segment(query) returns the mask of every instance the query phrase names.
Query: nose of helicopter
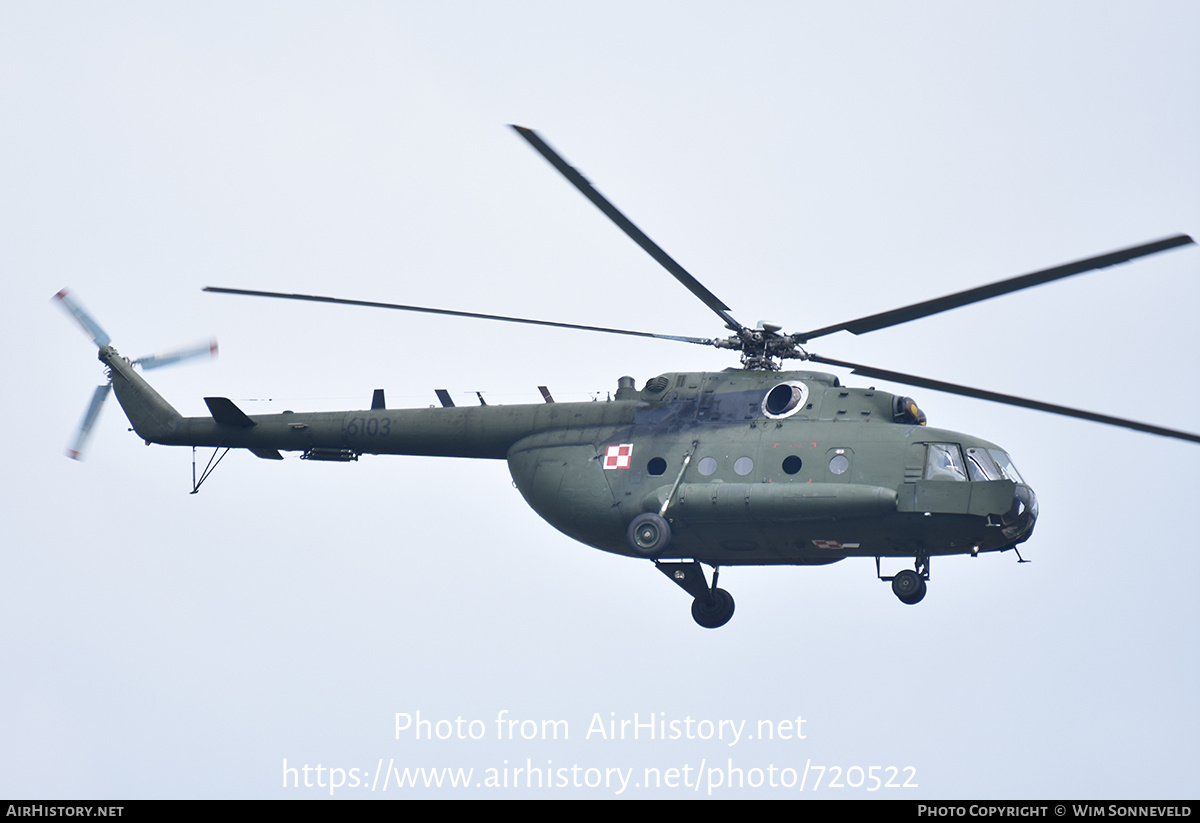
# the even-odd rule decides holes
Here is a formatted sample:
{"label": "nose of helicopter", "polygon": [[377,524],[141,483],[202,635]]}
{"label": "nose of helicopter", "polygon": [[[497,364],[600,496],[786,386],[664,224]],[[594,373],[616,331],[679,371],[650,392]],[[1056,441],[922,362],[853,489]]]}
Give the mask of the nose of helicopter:
{"label": "nose of helicopter", "polygon": [[1032,533],[1038,514],[1038,504],[1036,496],[1031,488],[1026,485],[1020,484],[1015,487],[1012,507],[1002,518],[1002,534],[1014,544],[1025,541]]}

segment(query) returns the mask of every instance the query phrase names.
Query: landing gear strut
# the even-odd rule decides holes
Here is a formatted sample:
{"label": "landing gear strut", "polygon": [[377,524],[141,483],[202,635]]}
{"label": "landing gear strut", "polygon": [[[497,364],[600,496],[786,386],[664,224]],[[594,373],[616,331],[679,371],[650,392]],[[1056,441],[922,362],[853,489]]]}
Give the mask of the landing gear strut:
{"label": "landing gear strut", "polygon": [[704,573],[698,561],[655,561],[655,566],[674,582],[693,596],[692,615],[697,624],[705,628],[715,629],[725,625],[733,616],[735,605],[732,596],[726,591],[716,586],[720,569],[714,566],[713,579],[711,587],[706,582]]}
{"label": "landing gear strut", "polygon": [[876,556],[877,574],[880,580],[891,582],[892,591],[901,602],[907,605],[914,605],[920,602],[925,596],[927,592],[927,582],[929,578],[929,556],[918,555],[915,560],[915,570],[903,570],[890,578],[883,577],[880,571],[880,558]]}

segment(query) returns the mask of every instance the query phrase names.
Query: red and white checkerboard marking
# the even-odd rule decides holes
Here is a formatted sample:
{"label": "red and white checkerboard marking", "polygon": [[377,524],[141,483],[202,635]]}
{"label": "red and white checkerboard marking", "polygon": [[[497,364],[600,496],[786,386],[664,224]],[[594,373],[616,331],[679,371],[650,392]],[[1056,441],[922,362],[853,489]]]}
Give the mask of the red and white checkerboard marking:
{"label": "red and white checkerboard marking", "polygon": [[633,449],[633,444],[619,444],[607,446],[603,466],[604,470],[621,469],[626,469],[630,468]]}
{"label": "red and white checkerboard marking", "polygon": [[852,550],[859,549],[861,544],[857,542],[851,543],[845,543],[835,540],[811,540],[812,544],[818,549],[833,550]]}

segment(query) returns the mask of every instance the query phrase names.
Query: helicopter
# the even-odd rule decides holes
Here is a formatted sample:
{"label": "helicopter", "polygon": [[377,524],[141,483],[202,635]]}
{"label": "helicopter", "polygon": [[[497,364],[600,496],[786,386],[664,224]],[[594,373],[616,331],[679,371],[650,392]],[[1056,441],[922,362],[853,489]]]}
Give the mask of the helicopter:
{"label": "helicopter", "polygon": [[[741,365],[716,372],[676,372],[651,377],[639,390],[633,377],[621,377],[607,402],[560,403],[542,386],[543,404],[460,406],[442,388],[436,391],[441,407],[388,409],[383,389],[375,390],[368,410],[248,415],[227,397],[205,397],[209,417],[183,417],[135,371],[216,352],[215,342],[135,361],[123,358],[93,318],[64,289],[55,296],[96,344],[110,382],[98,387],[69,455],[78,458],[104,399],[112,389],[136,433],[148,444],[214,448],[213,457],[193,486],[194,494],[230,449],[246,449],[261,459],[282,460],[282,452],[298,452],[304,460],[351,462],[365,454],[418,455],[506,460],[516,487],[536,513],[566,536],[602,551],[647,560],[692,597],[691,614],[701,628],[719,628],[734,616],[734,599],[718,582],[721,566],[826,565],[851,557],[874,557],[877,575],[903,604],[916,605],[926,596],[933,556],[1015,551],[1035,530],[1038,500],[1003,447],[971,435],[932,427],[912,397],[848,386],[830,372],[783,369],[789,360],[849,370],[851,374],[1057,414],[1198,443],[1196,434],[826,357],[804,348],[811,340],[842,331],[865,334],[1042,284],[1192,244],[1192,237],[1181,234],[810,331],[787,334],[778,323],[741,324],[728,307],[640,230],[534,130],[510,126],[583,195],[720,319],[728,336],[704,338],[344,298],[209,286],[206,292],[426,313],[676,341],[735,351]],[[882,559],[912,560],[912,567],[885,576]]]}

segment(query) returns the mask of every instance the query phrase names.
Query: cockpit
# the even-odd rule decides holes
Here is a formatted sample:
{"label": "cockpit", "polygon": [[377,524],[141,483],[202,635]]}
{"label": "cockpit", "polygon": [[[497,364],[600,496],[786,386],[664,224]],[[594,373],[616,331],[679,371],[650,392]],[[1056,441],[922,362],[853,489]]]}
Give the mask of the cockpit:
{"label": "cockpit", "polygon": [[1009,481],[1014,484],[1012,508],[1000,517],[1000,526],[1005,537],[1016,543],[1026,539],[1032,531],[1038,512],[1036,496],[1017,470],[1008,454],[1001,449],[986,447],[963,447],[960,443],[931,442],[926,444],[925,480],[957,482],[970,482]]}
{"label": "cockpit", "polygon": [[925,473],[926,480],[943,480],[963,482],[972,481],[1009,480],[1020,485],[1026,484],[1007,454],[1001,450],[978,447],[965,448],[965,461],[963,448],[958,443],[928,443]]}

